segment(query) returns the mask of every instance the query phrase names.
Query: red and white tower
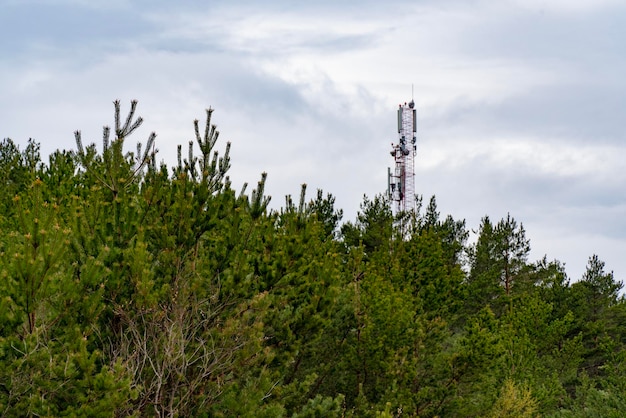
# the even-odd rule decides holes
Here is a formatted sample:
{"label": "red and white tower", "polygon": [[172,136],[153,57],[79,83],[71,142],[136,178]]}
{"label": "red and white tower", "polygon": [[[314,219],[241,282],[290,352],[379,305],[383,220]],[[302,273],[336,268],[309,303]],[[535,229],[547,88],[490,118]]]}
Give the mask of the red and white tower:
{"label": "red and white tower", "polygon": [[394,169],[388,168],[388,194],[389,198],[392,203],[395,213],[415,210],[415,185],[414,162],[416,154],[416,129],[417,125],[416,112],[414,101],[412,100],[408,104],[400,105],[398,111],[398,130],[399,144],[392,144],[391,156],[394,158],[395,164]]}

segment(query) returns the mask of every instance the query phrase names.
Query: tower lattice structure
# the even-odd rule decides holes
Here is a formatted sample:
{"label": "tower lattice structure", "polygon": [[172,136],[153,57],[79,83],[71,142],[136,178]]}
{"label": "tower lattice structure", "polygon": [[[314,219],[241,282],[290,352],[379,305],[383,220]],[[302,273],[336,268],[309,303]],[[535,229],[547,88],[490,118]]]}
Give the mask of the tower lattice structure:
{"label": "tower lattice structure", "polygon": [[416,142],[417,122],[415,105],[412,99],[408,104],[399,105],[398,114],[398,144],[392,144],[391,156],[394,158],[395,164],[394,169],[388,168],[388,196],[393,206],[395,213],[415,210],[415,180],[414,163],[417,149]]}

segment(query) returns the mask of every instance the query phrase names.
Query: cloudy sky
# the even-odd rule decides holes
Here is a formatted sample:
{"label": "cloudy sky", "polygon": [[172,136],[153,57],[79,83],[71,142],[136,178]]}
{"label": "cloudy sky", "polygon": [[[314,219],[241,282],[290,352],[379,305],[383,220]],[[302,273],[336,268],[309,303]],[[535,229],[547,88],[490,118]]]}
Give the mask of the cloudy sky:
{"label": "cloudy sky", "polygon": [[337,206],[345,210],[344,220],[353,220],[365,193],[371,197],[386,190],[387,167],[392,165],[389,145],[396,140],[396,111],[398,104],[410,100],[412,85],[418,114],[418,155],[416,161],[416,190],[426,198],[436,195],[441,212],[463,220],[474,230],[486,214],[495,222],[509,213],[526,227],[534,260],[546,255],[564,262],[571,280],[580,278],[589,256],[596,252],[620,281],[626,277],[626,3],[622,0],[365,0],[171,1],[89,0],[0,0],[0,138],[9,137],[23,146],[30,136],[39,141],[45,154],[57,149],[75,149],[73,131],[79,129],[87,142],[99,142],[102,126],[112,124],[113,100],[120,99],[127,110],[130,99],[139,99],[139,111],[146,121],[132,142],[144,140],[155,130],[160,158],[171,165],[176,160],[176,146],[193,138],[193,119],[204,119],[204,109],[211,106],[223,140],[233,142],[231,177],[236,188],[245,182],[255,184],[263,171],[268,171],[268,190],[275,208],[283,206],[285,194],[298,195],[301,182],[308,184],[310,197],[318,187],[336,196]]}

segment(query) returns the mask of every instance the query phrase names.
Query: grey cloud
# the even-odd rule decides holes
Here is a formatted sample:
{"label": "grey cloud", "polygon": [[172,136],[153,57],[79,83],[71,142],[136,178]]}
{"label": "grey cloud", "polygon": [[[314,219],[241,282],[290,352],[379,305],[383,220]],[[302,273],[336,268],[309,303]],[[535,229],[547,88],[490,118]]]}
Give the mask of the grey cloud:
{"label": "grey cloud", "polygon": [[70,54],[76,47],[80,48],[97,43],[104,45],[110,45],[155,29],[148,20],[143,19],[141,15],[132,9],[121,12],[117,10],[100,10],[72,5],[42,3],[38,4],[21,3],[5,5],[0,16],[0,51],[3,51],[4,60],[35,52],[40,54],[45,53],[46,49],[53,49],[52,53],[57,53],[60,48]]}
{"label": "grey cloud", "polygon": [[466,54],[474,58],[497,56],[536,61],[547,61],[564,60],[576,66],[583,65],[595,66],[599,57],[611,57],[623,60],[623,55],[618,52],[626,31],[623,23],[626,16],[626,9],[623,5],[604,8],[582,14],[562,13],[558,14],[529,9],[529,10],[503,6],[492,10],[482,9],[482,13],[477,13],[476,22],[464,30],[463,36],[458,39],[457,52]]}
{"label": "grey cloud", "polygon": [[[400,78],[420,74],[420,68],[408,68],[393,80],[381,65],[380,73],[368,72],[368,81],[360,78],[359,68],[348,69],[354,78],[343,82],[320,70],[313,80],[288,81],[263,69],[262,61],[312,52],[338,54],[355,50],[368,54],[373,44],[380,55],[370,57],[373,62],[401,62],[412,55],[444,65],[495,63],[541,70],[552,76],[514,95],[452,100],[451,106],[425,102],[420,111],[416,190],[426,198],[435,193],[442,213],[450,213],[475,229],[485,213],[497,219],[509,212],[527,226],[529,236],[557,240],[553,237],[599,236],[597,248],[580,242],[576,251],[560,248],[555,252],[567,262],[580,253],[612,252],[624,247],[626,233],[623,190],[626,172],[612,167],[606,171],[563,174],[544,172],[523,157],[508,163],[493,164],[497,156],[486,147],[453,164],[431,163],[444,148],[468,148],[463,141],[517,137],[535,146],[551,142],[550,152],[559,153],[559,143],[622,150],[626,88],[621,75],[626,66],[619,44],[624,37],[619,14],[565,17],[508,11],[503,14],[489,9],[480,1],[469,6],[456,2],[367,2],[356,8],[352,2],[247,2],[185,2],[184,6],[166,1],[118,4],[114,9],[44,5],[34,12],[15,3],[0,16],[2,63],[0,85],[6,97],[0,116],[1,135],[24,142],[30,135],[43,142],[47,149],[74,147],[72,130],[83,129],[86,138],[99,138],[102,124],[110,123],[112,99],[139,99],[146,131],[157,130],[157,146],[170,164],[175,157],[175,147],[193,136],[191,120],[203,117],[203,107],[216,107],[215,121],[223,133],[221,139],[233,141],[233,176],[235,187],[246,181],[253,185],[261,171],[269,171],[268,190],[277,208],[287,193],[297,196],[300,182],[308,182],[310,196],[318,186],[337,196],[338,206],[346,210],[346,219],[353,219],[364,192],[370,196],[386,190],[386,168],[393,163],[387,148],[395,139],[395,105],[387,105],[390,93],[379,86],[412,82]],[[321,25],[280,40],[268,34],[268,45],[249,44],[250,49],[230,49],[226,16],[233,19],[260,12],[315,17]],[[368,18],[377,23],[356,34],[327,30],[323,23],[332,16],[334,25]],[[445,11],[458,7],[473,11],[477,17],[467,26],[446,28]],[[451,35],[436,37],[440,44],[430,44],[428,31],[408,25],[416,15],[426,28],[441,28]],[[186,33],[185,17],[192,15],[216,24]],[[380,28],[392,28],[404,17],[397,39],[378,39]],[[618,257],[607,261],[607,267],[623,273],[625,267]],[[418,35],[425,41],[418,45],[400,43]],[[35,51],[38,44],[51,46],[48,55]],[[40,27],[30,31],[31,19],[39,19]],[[442,70],[454,78],[464,74]],[[428,71],[420,82],[429,85]]]}
{"label": "grey cloud", "polygon": [[546,138],[563,139],[584,145],[613,143],[622,145],[624,140],[623,115],[626,108],[626,83],[610,84],[605,85],[592,81],[580,80],[579,84],[569,82],[535,87],[496,103],[481,102],[477,103],[464,102],[461,98],[452,106],[440,109],[431,119],[424,122],[426,128],[436,130],[452,125],[461,125],[474,132],[480,132],[484,135],[511,134],[524,135],[544,142]]}

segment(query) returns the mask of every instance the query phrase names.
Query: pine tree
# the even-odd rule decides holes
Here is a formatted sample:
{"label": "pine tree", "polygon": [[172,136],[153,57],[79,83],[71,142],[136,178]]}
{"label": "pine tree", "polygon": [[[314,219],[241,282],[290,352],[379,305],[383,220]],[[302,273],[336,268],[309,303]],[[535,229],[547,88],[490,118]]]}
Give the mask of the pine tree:
{"label": "pine tree", "polygon": [[481,223],[478,240],[470,253],[470,271],[468,279],[468,309],[474,312],[484,306],[491,305],[499,313],[504,311],[505,307],[511,308],[514,295],[522,294],[529,285],[527,257],[530,251],[529,241],[526,237],[523,225],[519,224],[508,214],[506,219],[502,219],[494,227],[488,217],[484,217]]}

